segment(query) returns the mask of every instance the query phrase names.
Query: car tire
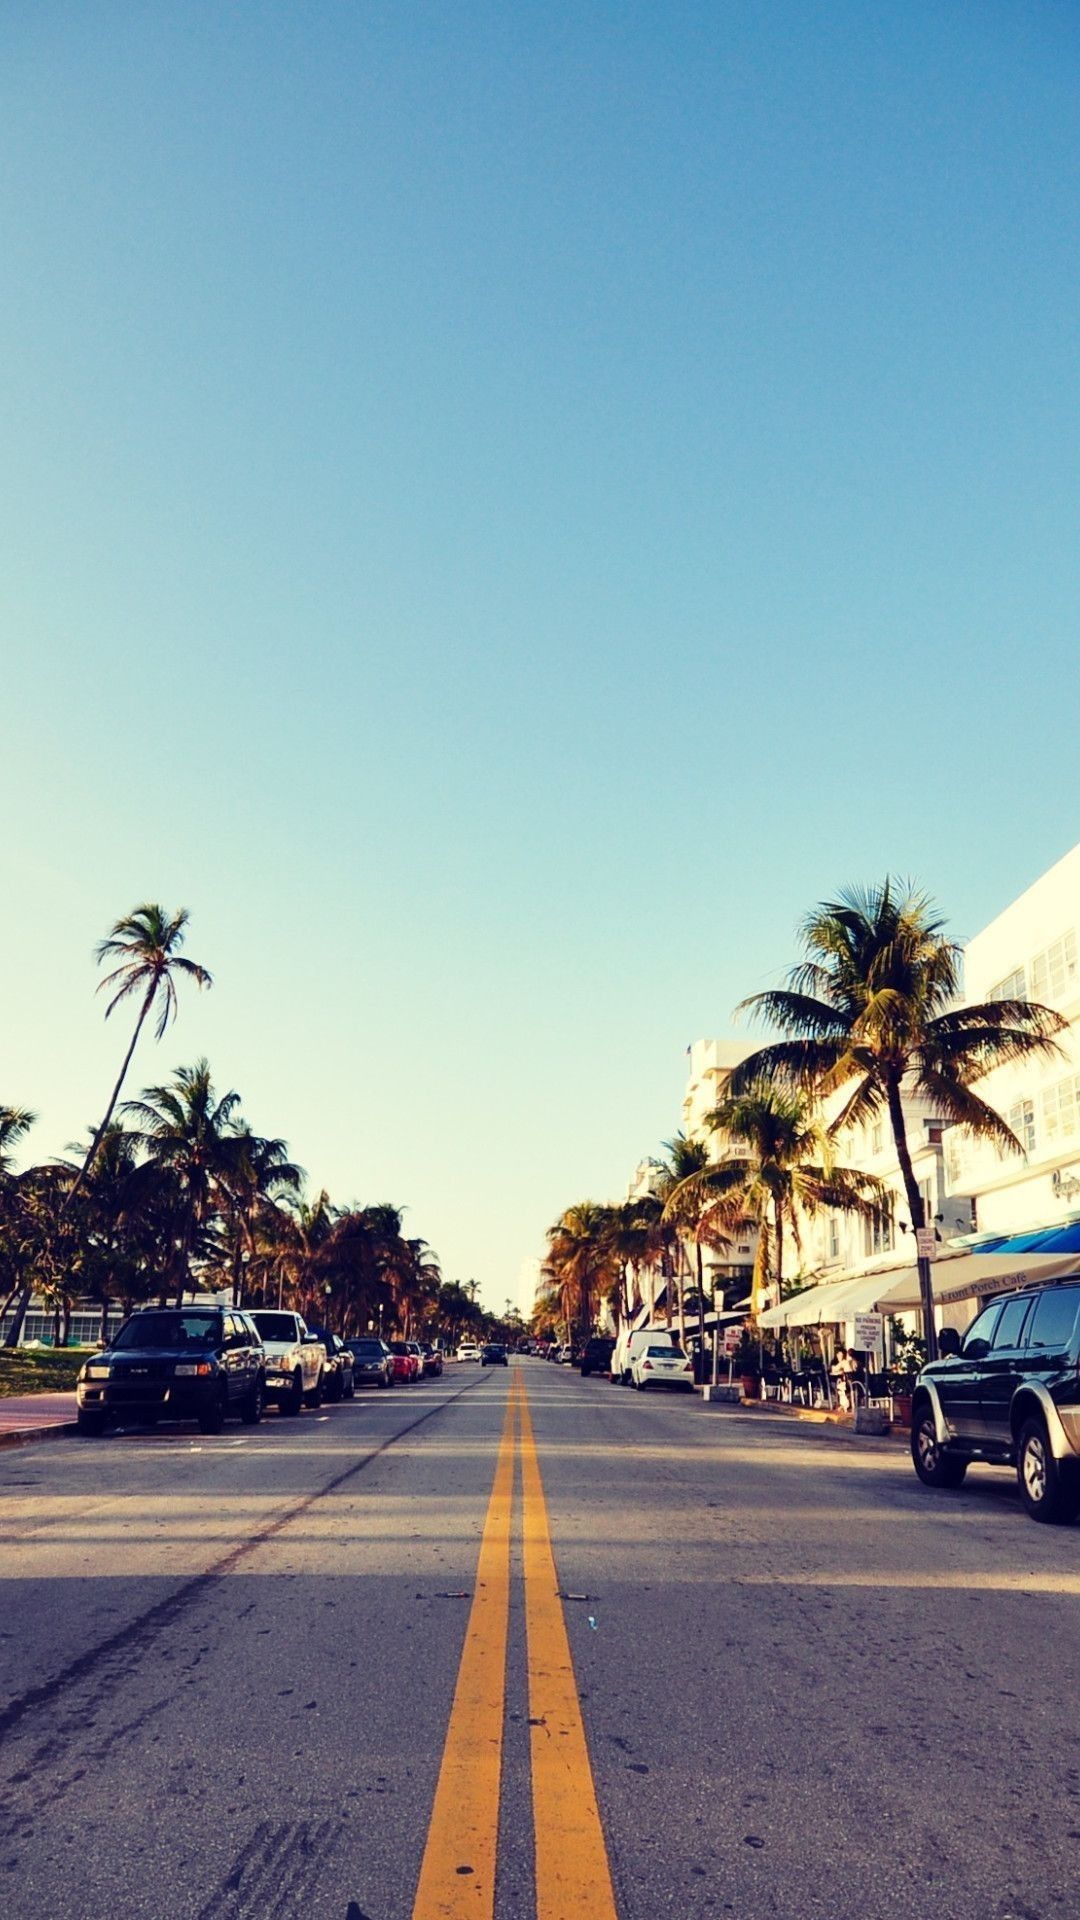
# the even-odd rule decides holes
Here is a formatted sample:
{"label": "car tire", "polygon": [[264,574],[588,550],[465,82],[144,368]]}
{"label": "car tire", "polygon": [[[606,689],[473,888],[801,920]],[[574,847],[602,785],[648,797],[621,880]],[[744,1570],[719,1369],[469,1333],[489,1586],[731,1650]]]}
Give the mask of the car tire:
{"label": "car tire", "polygon": [[312,1408],[318,1408],[322,1406],[326,1395],[326,1390],[324,1374],[320,1371],[314,1388],[307,1398],[307,1404]]}
{"label": "car tire", "polygon": [[913,1466],[918,1477],[923,1484],[934,1489],[954,1489],[960,1486],[966,1474],[968,1464],[967,1460],[951,1454],[938,1441],[933,1413],[929,1405],[924,1405],[913,1418],[910,1443]]}
{"label": "car tire", "polygon": [[252,1388],[241,1404],[241,1419],[245,1425],[254,1426],[261,1422],[264,1402],[264,1392],[262,1379],[257,1379]]}
{"label": "car tire", "polygon": [[347,1386],[343,1387],[343,1398],[351,1401],[355,1396],[355,1377],[350,1374]]}
{"label": "car tire", "polygon": [[223,1386],[212,1404],[205,1407],[198,1417],[199,1432],[209,1435],[219,1434],[224,1426],[228,1409],[227,1389]]}
{"label": "car tire", "polygon": [[379,1389],[388,1389],[392,1382],[384,1375],[379,1375],[378,1384]]}
{"label": "car tire", "polygon": [[291,1390],[280,1403],[282,1413],[289,1417],[296,1417],[300,1414],[304,1400],[302,1376],[299,1370],[294,1373]]}
{"label": "car tire", "polygon": [[1024,1423],[1019,1435],[1017,1455],[1017,1478],[1022,1501],[1029,1516],[1038,1521],[1050,1524],[1065,1524],[1075,1519],[1080,1509],[1080,1483],[1074,1471],[1054,1457],[1045,1424],[1039,1417],[1033,1417]]}
{"label": "car tire", "polygon": [[106,1413],[94,1410],[79,1410],[77,1414],[77,1430],[80,1435],[87,1438],[100,1437],[105,1433],[108,1417]]}

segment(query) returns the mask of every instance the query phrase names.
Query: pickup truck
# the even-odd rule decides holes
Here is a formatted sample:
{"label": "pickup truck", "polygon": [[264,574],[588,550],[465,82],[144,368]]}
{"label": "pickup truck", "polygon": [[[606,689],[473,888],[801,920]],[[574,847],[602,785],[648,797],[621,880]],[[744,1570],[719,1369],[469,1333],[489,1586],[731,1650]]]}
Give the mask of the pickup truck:
{"label": "pickup truck", "polygon": [[259,1309],[249,1313],[261,1338],[265,1354],[265,1399],[278,1405],[285,1415],[297,1416],[303,1405],[320,1406],[324,1397],[325,1349],[317,1335],[309,1333],[302,1316],[290,1311]]}

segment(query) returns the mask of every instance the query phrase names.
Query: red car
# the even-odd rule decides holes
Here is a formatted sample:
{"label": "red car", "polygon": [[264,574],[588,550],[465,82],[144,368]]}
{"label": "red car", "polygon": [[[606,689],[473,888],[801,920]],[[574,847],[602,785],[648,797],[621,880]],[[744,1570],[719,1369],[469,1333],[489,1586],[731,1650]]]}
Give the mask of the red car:
{"label": "red car", "polygon": [[392,1384],[409,1384],[419,1377],[419,1364],[416,1354],[410,1350],[410,1344],[402,1340],[393,1340],[389,1344],[393,1367]]}

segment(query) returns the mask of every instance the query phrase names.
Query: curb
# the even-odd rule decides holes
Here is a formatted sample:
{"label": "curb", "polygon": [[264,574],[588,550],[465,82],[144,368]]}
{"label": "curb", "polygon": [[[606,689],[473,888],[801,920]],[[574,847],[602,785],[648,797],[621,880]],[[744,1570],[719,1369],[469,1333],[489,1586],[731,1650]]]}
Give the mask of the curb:
{"label": "curb", "polygon": [[64,1422],[28,1428],[21,1428],[4,1431],[0,1429],[0,1450],[9,1449],[65,1437],[77,1434],[78,1428],[76,1422]]}
{"label": "curb", "polygon": [[811,1429],[815,1436],[851,1446],[905,1451],[909,1442],[909,1430],[899,1428],[887,1435],[872,1435],[858,1432],[844,1419],[825,1410],[780,1408],[771,1402],[729,1402],[726,1410],[737,1414],[755,1416],[758,1422],[769,1421],[793,1431]]}

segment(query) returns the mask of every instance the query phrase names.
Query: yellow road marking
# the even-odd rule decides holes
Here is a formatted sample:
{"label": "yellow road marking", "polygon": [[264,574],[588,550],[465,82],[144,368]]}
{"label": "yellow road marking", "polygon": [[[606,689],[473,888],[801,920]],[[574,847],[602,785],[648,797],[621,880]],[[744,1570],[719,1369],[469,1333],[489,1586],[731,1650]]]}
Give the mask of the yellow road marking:
{"label": "yellow road marking", "polygon": [[493,1920],[500,1797],[510,1579],[510,1527],[514,1474],[516,1397],[510,1392],[480,1549],[475,1588],[413,1911],[413,1920]]}
{"label": "yellow road marking", "polygon": [[617,1911],[558,1583],[538,1456],[523,1377],[518,1371],[524,1520],[525,1611],[528,1653],[532,1786],[535,1836],[537,1920],[616,1920]]}

